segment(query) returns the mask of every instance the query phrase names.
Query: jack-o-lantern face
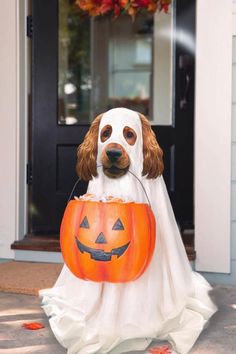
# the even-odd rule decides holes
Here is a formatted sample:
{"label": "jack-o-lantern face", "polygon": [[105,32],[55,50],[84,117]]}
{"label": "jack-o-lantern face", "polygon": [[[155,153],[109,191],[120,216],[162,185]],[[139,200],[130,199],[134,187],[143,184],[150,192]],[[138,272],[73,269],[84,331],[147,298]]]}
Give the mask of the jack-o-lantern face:
{"label": "jack-o-lantern face", "polygon": [[88,201],[72,200],[67,207],[63,219],[61,227],[61,247],[63,256],[66,264],[75,275],[83,279],[98,281],[123,282],[136,279],[143,273],[150,261],[153,252],[155,241],[155,219],[149,206],[145,204],[111,202],[107,203]]}
{"label": "jack-o-lantern face", "polygon": [[[121,246],[114,248],[110,251],[105,252],[104,250],[98,248],[89,247],[84,244],[77,238],[76,237],[76,242],[79,250],[83,253],[86,252],[90,254],[91,259],[98,261],[111,261],[112,256],[117,256],[118,258],[124,254],[130,243],[129,241],[125,244]],[[96,247],[96,245],[103,245],[105,246],[108,242],[103,232],[100,232],[95,241],[95,246],[93,247]],[[123,225],[119,217],[110,231],[114,230],[118,231],[125,230]],[[90,226],[88,221],[87,216],[85,216],[80,226],[80,229],[83,228],[90,230]],[[83,233],[81,229],[80,231],[80,235],[84,234]]]}

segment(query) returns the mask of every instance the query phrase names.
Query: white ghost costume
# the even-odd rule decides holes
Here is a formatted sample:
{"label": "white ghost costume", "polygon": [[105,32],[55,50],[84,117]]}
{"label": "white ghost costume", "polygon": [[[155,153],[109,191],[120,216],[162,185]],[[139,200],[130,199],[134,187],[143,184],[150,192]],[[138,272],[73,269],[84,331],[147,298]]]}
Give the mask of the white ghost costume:
{"label": "white ghost costume", "polygon": [[[99,283],[81,280],[73,275],[65,264],[53,288],[41,290],[39,295],[43,296],[43,309],[49,317],[51,328],[60,344],[68,349],[67,354],[111,353],[116,354],[139,350],[145,350],[153,340],[165,340],[169,341],[174,351],[181,354],[188,353],[209,319],[217,309],[208,295],[211,287],[202,276],[192,271],[180,235],[162,176],[155,179],[148,179],[142,176],[143,163],[142,138],[142,126],[139,116],[136,112],[123,108],[115,108],[103,114],[99,127],[97,165],[101,165],[100,159],[101,153],[105,146],[112,142],[121,144],[129,154],[130,160],[130,169],[141,181],[147,193],[156,221],[156,243],[154,252],[151,262],[143,275],[134,281],[126,283]],[[140,183],[132,174],[127,173],[120,178],[112,179],[104,175],[102,168],[98,168],[98,176],[89,181],[88,192],[98,196],[110,195],[128,200],[147,203],[147,199]],[[137,140],[133,146],[129,145],[122,134],[125,126],[131,127],[137,133]],[[112,126],[112,133],[109,139],[102,143],[99,137],[101,129],[108,124]]]}

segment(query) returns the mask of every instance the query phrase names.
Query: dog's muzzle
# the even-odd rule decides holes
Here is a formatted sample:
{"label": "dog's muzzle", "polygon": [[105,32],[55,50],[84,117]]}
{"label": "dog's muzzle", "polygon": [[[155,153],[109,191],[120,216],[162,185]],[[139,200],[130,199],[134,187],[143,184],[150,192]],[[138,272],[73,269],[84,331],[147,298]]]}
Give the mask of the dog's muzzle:
{"label": "dog's muzzle", "polygon": [[106,176],[112,178],[118,178],[124,175],[128,171],[130,164],[130,160],[128,155],[126,151],[123,146],[117,143],[109,143],[104,149],[102,153],[101,160],[103,168],[103,171]]}

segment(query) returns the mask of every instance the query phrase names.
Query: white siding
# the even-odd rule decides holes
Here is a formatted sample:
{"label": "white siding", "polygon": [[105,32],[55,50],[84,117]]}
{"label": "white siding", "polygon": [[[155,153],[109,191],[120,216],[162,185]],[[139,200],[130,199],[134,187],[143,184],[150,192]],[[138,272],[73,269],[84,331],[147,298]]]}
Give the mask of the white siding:
{"label": "white siding", "polygon": [[[232,73],[233,79],[232,94],[232,101],[234,105],[236,102],[236,83],[235,85],[236,79],[236,61],[234,61],[233,64],[233,69]],[[234,37],[233,40],[233,47],[235,47],[235,39],[236,37]]]}
{"label": "white siding", "polygon": [[[232,63],[235,64],[236,64],[236,34],[233,34],[233,41],[232,56]],[[234,15],[233,22],[235,21],[235,17]]]}
{"label": "white siding", "polygon": [[236,144],[236,104],[233,104],[232,107],[232,142],[235,142]]}
{"label": "white siding", "polygon": [[232,238],[231,249],[231,259],[232,261],[236,261],[236,222],[232,222],[231,231]]}
{"label": "white siding", "polygon": [[[231,206],[232,206],[231,211],[231,222],[236,221],[236,183],[234,182],[232,182],[232,191]],[[235,162],[236,164],[236,161]]]}
{"label": "white siding", "polygon": [[235,181],[236,183],[236,143],[234,143],[236,142],[232,143],[232,181]]}
{"label": "white siding", "polygon": [[[231,197],[232,205],[231,203],[232,210],[231,214],[232,222],[236,222],[236,131],[235,133],[236,127],[236,36],[233,36],[233,73],[232,90],[233,94],[232,95],[232,175],[231,180],[232,184]],[[231,227],[232,233],[232,239],[235,235],[236,237],[236,232],[235,227]],[[233,250],[233,253],[236,253],[236,250]]]}
{"label": "white siding", "polygon": [[[233,93],[232,102],[232,184],[231,197],[232,205],[231,203],[232,211],[231,216],[232,218],[231,223],[232,221],[231,228],[231,257],[232,263],[236,258],[236,36],[234,36],[233,39],[233,76],[232,89]],[[235,273],[235,277],[236,279],[236,275]]]}

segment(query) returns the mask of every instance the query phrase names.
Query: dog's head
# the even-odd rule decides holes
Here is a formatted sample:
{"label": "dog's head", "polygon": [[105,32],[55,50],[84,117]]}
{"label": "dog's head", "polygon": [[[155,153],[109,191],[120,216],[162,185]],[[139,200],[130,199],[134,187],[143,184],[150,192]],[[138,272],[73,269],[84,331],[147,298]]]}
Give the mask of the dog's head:
{"label": "dog's head", "polygon": [[93,176],[97,176],[97,164],[102,166],[104,174],[111,178],[118,178],[126,174],[129,169],[134,170],[134,165],[142,163],[142,175],[148,178],[155,178],[162,174],[163,168],[162,151],[158,144],[149,122],[146,117],[139,113],[123,108],[115,108],[103,114],[100,114],[93,122],[88,132],[85,137],[84,142],[78,147],[77,173],[85,181],[91,180]]}

